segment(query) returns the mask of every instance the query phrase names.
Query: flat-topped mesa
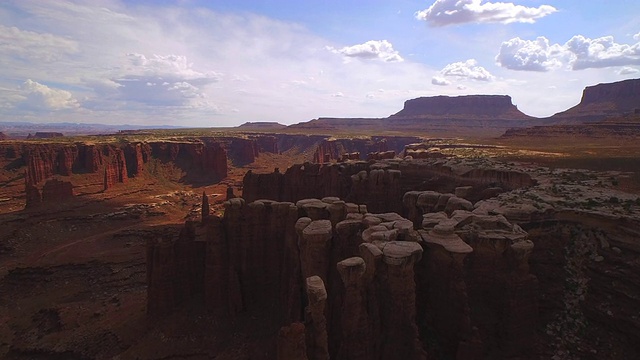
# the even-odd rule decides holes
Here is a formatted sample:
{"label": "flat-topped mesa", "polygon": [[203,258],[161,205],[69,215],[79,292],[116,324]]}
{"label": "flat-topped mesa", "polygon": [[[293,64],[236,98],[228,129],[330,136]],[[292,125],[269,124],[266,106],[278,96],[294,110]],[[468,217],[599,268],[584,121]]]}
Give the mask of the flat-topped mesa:
{"label": "flat-topped mesa", "polygon": [[64,134],[59,132],[37,132],[33,135],[29,134],[29,137],[28,135],[27,139],[34,138],[40,139],[45,138],[49,138],[64,137]]}
{"label": "flat-topped mesa", "polygon": [[453,97],[446,96],[424,97],[418,98],[405,101],[403,110],[389,117],[390,120],[401,118],[426,118],[441,119],[445,118],[462,119],[506,119],[510,120],[531,118],[518,110],[516,106],[512,103],[511,97],[504,95],[469,95]]}
{"label": "flat-topped mesa", "polygon": [[583,92],[581,102],[577,105],[565,111],[553,115],[550,119],[552,120],[565,122],[571,119],[579,122],[596,121],[604,120],[605,117],[621,115],[635,112],[635,110],[640,108],[640,79],[631,79],[612,83],[599,84],[592,86],[586,87]]}

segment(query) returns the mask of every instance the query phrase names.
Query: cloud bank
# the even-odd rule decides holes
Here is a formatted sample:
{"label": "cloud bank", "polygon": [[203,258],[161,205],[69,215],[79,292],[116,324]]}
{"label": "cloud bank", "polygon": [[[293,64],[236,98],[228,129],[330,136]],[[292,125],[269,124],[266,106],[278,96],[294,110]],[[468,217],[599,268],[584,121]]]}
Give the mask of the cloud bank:
{"label": "cloud bank", "polygon": [[550,43],[546,37],[538,37],[535,41],[523,40],[517,37],[503,42],[495,61],[502,67],[513,70],[536,71],[544,72],[557,69],[565,66],[573,70],[577,70],[635,65],[640,65],[640,42],[635,44],[617,44],[612,36],[608,36],[592,39],[577,34],[563,45]]}

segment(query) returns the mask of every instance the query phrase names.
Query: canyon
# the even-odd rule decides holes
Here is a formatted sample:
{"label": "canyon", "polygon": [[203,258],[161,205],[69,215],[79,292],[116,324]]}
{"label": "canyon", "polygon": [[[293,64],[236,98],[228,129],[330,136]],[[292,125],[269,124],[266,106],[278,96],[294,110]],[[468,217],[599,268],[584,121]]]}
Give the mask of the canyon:
{"label": "canyon", "polygon": [[[0,357],[8,359],[399,359],[628,359],[640,357],[640,315],[636,306],[640,296],[640,187],[635,136],[637,81],[587,87],[581,104],[551,120],[532,119],[518,111],[508,96],[433,97],[408,100],[401,111],[385,119],[320,119],[289,127],[257,122],[226,130],[146,130],[77,137],[0,140]],[[469,123],[489,135],[480,140],[459,135]]]}

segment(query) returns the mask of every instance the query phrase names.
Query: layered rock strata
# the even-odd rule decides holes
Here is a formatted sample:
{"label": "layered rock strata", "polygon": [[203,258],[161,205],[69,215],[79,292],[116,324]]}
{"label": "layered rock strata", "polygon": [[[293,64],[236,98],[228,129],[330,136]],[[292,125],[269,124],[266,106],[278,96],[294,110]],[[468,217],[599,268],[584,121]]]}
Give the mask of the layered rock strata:
{"label": "layered rock strata", "polygon": [[[454,193],[458,187],[467,187],[464,198],[473,203],[496,195],[501,192],[532,186],[536,183],[529,174],[493,164],[479,166],[463,160],[444,159],[405,160],[392,159],[371,162],[351,161],[340,163],[321,164],[307,163],[292,166],[283,173],[277,171],[267,174],[248,172],[243,179],[243,197],[248,201],[263,199],[294,202],[307,198],[338,197],[347,201],[368,205],[373,212],[395,211],[403,212],[402,196],[407,192],[414,190],[424,191],[429,190],[445,194]],[[467,208],[468,204],[458,203],[458,207]]]}

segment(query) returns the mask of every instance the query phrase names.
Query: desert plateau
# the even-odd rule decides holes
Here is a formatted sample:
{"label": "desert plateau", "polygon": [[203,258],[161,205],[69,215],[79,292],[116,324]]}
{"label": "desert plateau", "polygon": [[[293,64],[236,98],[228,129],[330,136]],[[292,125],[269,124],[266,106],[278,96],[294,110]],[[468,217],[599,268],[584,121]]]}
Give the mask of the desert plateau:
{"label": "desert plateau", "polygon": [[0,360],[640,360],[640,1],[481,0],[323,1],[129,0],[0,0]]}
{"label": "desert plateau", "polygon": [[[3,139],[0,143],[1,176],[0,202],[0,355],[7,359],[539,359],[570,354],[577,359],[630,359],[639,356],[640,320],[637,304],[640,299],[640,151],[640,79],[585,88],[581,104],[549,119],[527,119],[512,106],[509,97],[482,96],[425,98],[407,101],[403,110],[385,119],[320,119],[287,127],[268,123],[250,123],[227,129],[128,130],[104,135],[70,136],[41,132],[24,139]],[[468,129],[478,125],[485,131],[470,137]],[[517,120],[530,126],[512,127]]]}

